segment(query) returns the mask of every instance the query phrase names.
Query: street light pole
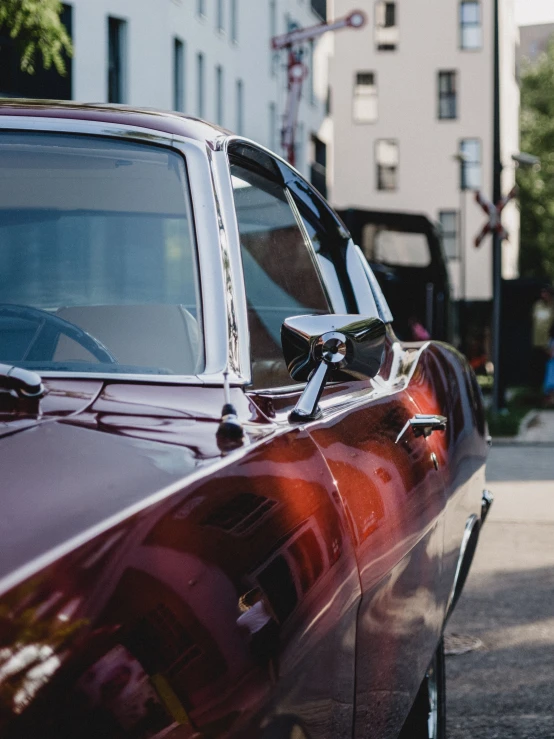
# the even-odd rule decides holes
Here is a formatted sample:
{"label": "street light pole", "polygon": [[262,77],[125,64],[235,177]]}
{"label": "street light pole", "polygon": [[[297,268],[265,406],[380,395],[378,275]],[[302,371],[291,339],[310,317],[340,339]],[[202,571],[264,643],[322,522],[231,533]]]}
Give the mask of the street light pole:
{"label": "street light pole", "polygon": [[[492,346],[494,377],[492,408],[493,413],[497,413],[504,405],[504,395],[501,376],[501,348],[500,344],[501,312],[502,262],[502,235],[495,230],[493,234],[493,249],[492,262],[493,286]],[[498,203],[502,197],[501,182],[502,170],[500,128],[500,56],[499,33],[499,0],[494,0],[494,75],[493,150],[493,203]]]}
{"label": "street light pole", "polygon": [[465,334],[466,300],[466,199],[467,185],[464,173],[464,167],[468,160],[468,156],[463,151],[459,151],[452,157],[460,164],[459,177],[459,192],[460,196],[459,207],[459,239],[460,253],[459,297],[458,326],[460,333],[462,351],[466,350]]}

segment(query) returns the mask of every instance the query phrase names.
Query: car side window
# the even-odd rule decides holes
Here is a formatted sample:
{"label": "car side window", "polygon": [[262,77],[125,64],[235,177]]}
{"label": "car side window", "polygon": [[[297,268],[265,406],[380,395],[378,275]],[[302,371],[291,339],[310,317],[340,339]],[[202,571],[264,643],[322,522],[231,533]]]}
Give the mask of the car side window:
{"label": "car side window", "polygon": [[288,317],[305,314],[324,314],[332,312],[317,266],[315,254],[299,225],[292,198],[284,186],[258,172],[234,163],[231,168],[236,213],[240,239],[249,323],[253,386],[260,389],[292,384],[283,358],[280,335],[282,322]]}

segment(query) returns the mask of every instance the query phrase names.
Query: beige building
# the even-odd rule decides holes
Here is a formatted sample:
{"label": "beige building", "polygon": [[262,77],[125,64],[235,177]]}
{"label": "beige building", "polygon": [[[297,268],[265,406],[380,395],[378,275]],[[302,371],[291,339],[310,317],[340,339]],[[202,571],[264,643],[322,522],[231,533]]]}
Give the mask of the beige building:
{"label": "beige building", "polygon": [[[356,33],[335,34],[331,68],[332,110],[334,122],[331,199],[335,206],[424,213],[442,225],[455,298],[473,301],[490,300],[492,293],[492,239],[488,236],[478,250],[473,241],[487,219],[473,197],[475,189],[492,199],[493,171],[493,0],[395,0],[332,0],[329,17],[343,16],[355,6],[367,13],[368,25]],[[503,190],[507,194],[514,184],[515,166],[511,156],[519,151],[519,91],[516,75],[516,51],[518,32],[513,13],[513,0],[501,0],[501,99]],[[502,220],[511,237],[503,246],[503,276],[508,278],[517,276],[519,237],[519,213],[514,202],[507,207]]]}

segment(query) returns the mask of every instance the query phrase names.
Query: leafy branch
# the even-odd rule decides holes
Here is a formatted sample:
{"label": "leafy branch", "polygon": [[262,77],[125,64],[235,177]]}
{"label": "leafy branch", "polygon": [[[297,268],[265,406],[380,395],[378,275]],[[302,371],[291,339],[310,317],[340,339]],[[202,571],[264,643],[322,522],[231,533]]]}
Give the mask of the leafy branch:
{"label": "leafy branch", "polygon": [[17,40],[21,47],[21,70],[30,74],[34,74],[39,54],[42,58],[42,63],[45,69],[49,69],[53,65],[60,75],[66,75],[64,55],[71,56],[73,52],[71,39],[60,17],[63,7],[60,0],[0,0],[0,27],[9,32],[10,37]]}

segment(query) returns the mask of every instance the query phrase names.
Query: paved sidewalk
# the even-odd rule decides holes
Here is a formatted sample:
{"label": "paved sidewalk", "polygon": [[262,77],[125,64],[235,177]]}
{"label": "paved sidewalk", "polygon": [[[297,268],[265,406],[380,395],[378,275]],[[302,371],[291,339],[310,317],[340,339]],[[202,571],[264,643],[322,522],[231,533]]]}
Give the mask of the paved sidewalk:
{"label": "paved sidewalk", "polygon": [[447,657],[448,739],[554,739],[554,447],[545,445],[513,444],[492,448],[488,468],[488,485],[495,495],[495,501],[483,531],[474,563],[463,594],[446,632],[479,639],[483,644],[481,648],[463,655]]}
{"label": "paved sidewalk", "polygon": [[550,442],[554,445],[554,410],[542,410],[529,413],[523,422],[519,433],[516,438],[516,441],[525,442],[536,442],[545,443]]}

